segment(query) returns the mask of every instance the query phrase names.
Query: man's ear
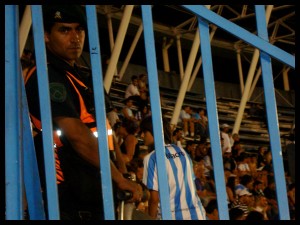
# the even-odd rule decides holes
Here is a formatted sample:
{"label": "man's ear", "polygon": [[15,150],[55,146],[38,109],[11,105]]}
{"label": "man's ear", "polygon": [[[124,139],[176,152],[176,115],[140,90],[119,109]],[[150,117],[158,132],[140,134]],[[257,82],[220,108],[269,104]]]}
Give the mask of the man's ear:
{"label": "man's ear", "polygon": [[44,35],[44,39],[45,43],[47,43],[51,40],[49,40],[49,36],[48,32],[45,32]]}

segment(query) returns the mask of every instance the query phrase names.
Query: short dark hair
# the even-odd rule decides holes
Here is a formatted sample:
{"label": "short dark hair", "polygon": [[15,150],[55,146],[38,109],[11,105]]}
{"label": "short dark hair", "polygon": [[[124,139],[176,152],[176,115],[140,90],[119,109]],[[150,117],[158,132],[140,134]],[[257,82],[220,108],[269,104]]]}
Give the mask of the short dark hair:
{"label": "short dark hair", "polygon": [[139,127],[137,122],[133,120],[126,119],[125,118],[122,122],[121,126],[124,127],[129,134],[135,134],[137,131]]}
{"label": "short dark hair", "polygon": [[177,128],[173,131],[172,135],[174,136],[177,135],[178,132],[184,130],[181,128]]}
{"label": "short dark hair", "polygon": [[238,208],[231,208],[229,211],[229,216],[230,220],[236,220],[244,215],[244,211],[242,209]]}
{"label": "short dark hair", "polygon": [[[163,117],[162,119],[163,125],[164,138],[165,144],[170,144],[172,141],[171,130],[168,119]],[[141,121],[140,126],[140,131],[149,131],[154,137],[153,132],[153,127],[152,120],[152,116],[148,116]]]}
{"label": "short dark hair", "polygon": [[133,75],[131,78],[131,81],[138,79],[137,75]]}
{"label": "short dark hair", "polygon": [[210,214],[216,209],[218,209],[217,204],[217,203],[216,199],[211,199],[205,208],[206,212]]}

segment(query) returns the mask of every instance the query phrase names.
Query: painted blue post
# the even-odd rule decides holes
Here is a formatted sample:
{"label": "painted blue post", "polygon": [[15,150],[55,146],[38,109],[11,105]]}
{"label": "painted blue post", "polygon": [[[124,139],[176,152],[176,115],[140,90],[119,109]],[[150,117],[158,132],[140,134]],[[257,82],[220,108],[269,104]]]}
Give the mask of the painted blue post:
{"label": "painted blue post", "polygon": [[213,165],[214,169],[214,174],[215,182],[219,215],[219,220],[229,220],[227,198],[225,186],[224,169],[223,165],[222,152],[220,142],[220,133],[218,123],[218,119],[216,99],[214,81],[211,50],[210,43],[209,24],[200,17],[198,17],[198,23],[200,35],[200,40],[201,52],[203,63],[203,68],[204,84],[206,100],[207,112],[208,117],[209,121],[209,128],[211,144]]}
{"label": "painted blue post", "polygon": [[[287,196],[286,183],[283,164],[283,160],[281,147],[278,117],[277,110],[276,102],[275,91],[273,80],[272,67],[271,60],[269,55],[262,51],[260,53],[260,60],[262,69],[262,73],[264,88],[265,101],[267,114],[268,128],[270,139],[271,148],[272,154],[273,167],[275,178],[276,190],[279,214],[281,220],[290,220],[289,209]],[[257,28],[258,32],[258,36],[268,42],[268,37],[267,26],[265,16],[265,9],[263,5],[256,5],[255,7]]]}
{"label": "painted blue post", "polygon": [[150,102],[152,110],[152,116],[153,128],[155,144],[157,165],[159,190],[162,218],[164,220],[171,220],[172,218],[170,208],[170,203],[168,181],[166,172],[165,151],[163,137],[162,120],[160,99],[159,92],[158,79],[156,59],[154,39],[151,6],[149,5],[142,5],[142,17],[144,30],[144,34],[146,55],[148,76],[148,80],[150,93]]}
{"label": "painted blue post", "polygon": [[253,46],[265,52],[271,56],[275,58],[281,62],[295,69],[295,56],[292,55],[275,46],[255,35],[228,20],[209,10],[204,6],[199,5],[195,6],[191,5],[184,5],[183,7],[189,10],[196,15],[201,17],[214,24],[220,28],[233,35],[240,39],[241,39]]}
{"label": "painted blue post", "polygon": [[6,214],[6,220],[19,220],[23,219],[23,192],[22,161],[21,148],[22,144],[21,135],[21,119],[20,82],[22,78],[20,71],[21,71],[19,59],[18,23],[19,25],[18,7],[15,5],[6,5],[5,8],[5,172]]}
{"label": "painted blue post", "polygon": [[24,175],[24,181],[29,215],[31,220],[45,220],[45,213],[43,203],[41,188],[40,179],[37,162],[32,134],[31,129],[29,114],[25,88],[23,79],[21,79],[22,108],[23,133],[22,138],[23,147],[24,167],[23,171]]}
{"label": "painted blue post", "polygon": [[47,192],[48,214],[50,220],[58,220],[60,217],[59,212],[58,191],[57,193],[56,174],[54,152],[53,137],[53,133],[50,102],[48,74],[47,70],[46,59],[46,55],[44,37],[42,10],[41,5],[31,5],[32,21],[34,41],[35,53],[36,57],[37,73],[39,93],[40,108],[41,120],[43,132],[42,131],[45,168],[46,184]]}
{"label": "painted blue post", "polygon": [[92,74],[94,91],[95,107],[96,111],[98,139],[100,166],[101,179],[103,199],[104,215],[105,219],[114,220],[115,218],[114,204],[112,190],[112,182],[110,166],[109,148],[108,146],[106,120],[105,106],[104,95],[104,89],[100,87],[104,87],[100,54],[99,36],[96,10],[95,6],[87,5],[86,7],[87,21],[89,40],[90,56],[92,68]]}

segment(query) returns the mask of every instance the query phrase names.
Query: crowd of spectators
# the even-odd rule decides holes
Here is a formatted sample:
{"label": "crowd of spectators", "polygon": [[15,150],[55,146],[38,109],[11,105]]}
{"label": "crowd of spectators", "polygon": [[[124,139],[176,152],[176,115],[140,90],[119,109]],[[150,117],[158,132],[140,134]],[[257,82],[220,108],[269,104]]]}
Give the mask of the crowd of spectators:
{"label": "crowd of spectators", "polygon": [[[230,126],[227,124],[221,124],[220,129],[220,140],[223,159],[226,190],[230,220],[275,220],[279,219],[273,168],[271,151],[264,146],[259,146],[255,154],[249,154],[241,146],[239,135],[237,133],[230,135]],[[215,172],[213,167],[208,127],[208,120],[205,108],[193,108],[187,105],[183,105],[177,127],[173,130],[172,139],[172,143],[182,147],[188,152],[193,162],[193,166],[195,177],[195,183],[198,194],[206,211],[207,218],[213,220],[219,219],[217,203],[216,190],[214,179]],[[126,89],[123,108],[112,107],[107,113],[107,117],[113,129],[115,137],[121,151],[121,156],[126,164],[127,171],[134,174],[139,182],[142,180],[143,172],[143,158],[149,153],[147,149],[142,147],[143,143],[138,139],[139,124],[143,119],[151,115],[148,88],[146,83],[147,75],[143,74],[137,76],[132,76],[131,82]],[[291,219],[295,219],[295,183],[289,179],[288,173],[286,173],[286,179],[288,194],[288,202],[290,211]],[[22,67],[26,70],[28,64],[32,65],[32,55],[30,51],[25,51],[22,57]],[[136,206],[140,211],[147,212],[148,203],[145,201],[140,203]]]}
{"label": "crowd of spectators", "polygon": [[[226,123],[220,125],[220,140],[223,159],[225,182],[229,213],[230,220],[275,220],[279,219],[276,192],[272,162],[272,156],[271,151],[264,146],[260,146],[255,153],[248,153],[242,147],[238,133],[230,134],[230,126]],[[217,204],[216,189],[214,181],[214,175],[208,127],[208,121],[205,108],[193,108],[188,105],[184,105],[181,111],[177,126],[173,131],[172,138],[172,143],[182,147],[188,152],[193,162],[193,167],[195,175],[195,183],[198,194],[207,213],[207,218],[214,220],[218,219],[218,209]],[[290,214],[294,219],[295,203],[295,187],[294,183],[290,182],[287,174],[287,185]],[[137,107],[136,116],[132,115],[132,121],[137,122],[152,114],[151,113],[149,101],[147,107],[141,108]],[[141,167],[143,162],[138,158],[134,157],[128,165],[135,164],[138,159]],[[128,106],[125,101],[125,107],[129,108],[134,104],[133,102]],[[147,155],[147,149],[143,152]]]}

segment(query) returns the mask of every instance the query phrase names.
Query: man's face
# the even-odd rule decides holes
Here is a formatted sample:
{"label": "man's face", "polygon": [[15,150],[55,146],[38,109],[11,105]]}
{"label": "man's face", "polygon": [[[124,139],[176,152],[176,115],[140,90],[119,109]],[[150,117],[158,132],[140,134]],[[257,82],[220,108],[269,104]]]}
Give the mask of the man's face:
{"label": "man's face", "polygon": [[142,131],[141,134],[141,138],[143,139],[144,143],[144,145],[149,146],[153,145],[154,143],[154,139],[151,133],[152,132],[150,132],[146,130],[144,131]]}
{"label": "man's face", "polygon": [[138,79],[134,79],[132,82],[134,86],[137,86],[138,84]]}
{"label": "man's face", "polygon": [[48,49],[57,56],[61,58],[70,64],[73,65],[76,59],[78,59],[82,53],[85,37],[85,32],[83,27],[78,23],[55,23],[52,28],[50,33],[45,32],[45,42]]}

